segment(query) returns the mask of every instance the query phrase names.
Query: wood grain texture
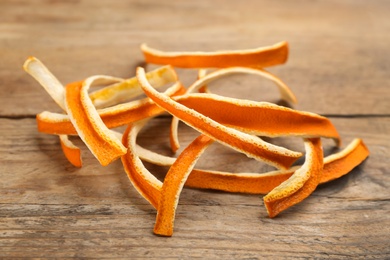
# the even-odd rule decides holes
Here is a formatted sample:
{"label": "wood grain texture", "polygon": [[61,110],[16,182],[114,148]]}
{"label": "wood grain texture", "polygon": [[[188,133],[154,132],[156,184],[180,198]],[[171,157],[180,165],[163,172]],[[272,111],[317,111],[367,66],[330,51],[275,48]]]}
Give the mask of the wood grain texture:
{"label": "wood grain texture", "polygon": [[[119,162],[103,168],[84,147],[83,151],[85,167],[77,170],[69,164],[60,152],[59,143],[56,137],[37,133],[33,119],[14,120],[2,119],[0,133],[4,138],[0,151],[2,182],[0,212],[0,257],[22,257],[27,255],[33,257],[95,257],[176,258],[191,257],[222,258],[293,257],[346,258],[389,257],[390,221],[390,177],[388,169],[390,119],[369,118],[345,119],[332,119],[346,143],[358,136],[365,140],[371,152],[370,158],[348,175],[340,179],[319,187],[310,198],[273,219],[268,219],[261,197],[256,195],[234,194],[184,188],[178,207],[174,236],[170,238],[155,237],[152,233],[156,212],[132,187]],[[232,151],[214,144],[199,163],[198,167],[232,171],[248,170],[261,172],[267,169],[261,163],[246,159]],[[169,154],[167,139],[169,118],[154,119],[140,136],[139,143],[153,150]],[[196,136],[196,132],[183,125],[180,129],[181,139],[184,144]],[[167,169],[148,165],[149,169],[162,179]],[[298,140],[278,140],[282,143],[287,142],[298,148],[303,144]],[[332,143],[325,141],[325,153],[333,149]],[[161,136],[156,137],[156,127],[160,128]]]}
{"label": "wood grain texture", "polygon": [[[186,259],[191,258],[214,259],[287,259],[291,258],[350,259],[390,259],[390,103],[389,72],[390,38],[389,1],[310,1],[306,0],[292,1],[162,1],[24,0],[2,0],[0,6],[0,258],[115,258]],[[38,84],[22,70],[21,66],[28,56],[33,55],[41,59],[64,84],[96,74],[105,74],[122,77],[135,75],[135,67],[144,63],[139,47],[142,42],[164,50],[207,50],[252,48],[271,44],[286,39],[290,44],[290,59],[286,65],[269,69],[289,84],[300,102],[294,108],[328,115],[339,131],[345,145],[355,137],[362,138],[370,150],[370,157],[348,175],[330,183],[319,186],[312,196],[273,219],[268,218],[261,196],[191,189],[185,188],[180,198],[173,238],[157,237],[152,233],[156,212],[132,187],[119,160],[103,168],[77,138],[73,140],[82,147],[84,167],[77,170],[65,160],[57,137],[38,133],[34,116],[44,110],[59,111],[56,105]],[[217,82],[211,86],[215,92],[237,97],[279,102],[277,90],[271,83],[253,76],[236,75]],[[273,169],[217,144],[212,144],[196,167],[218,170],[246,172],[264,172]],[[139,144],[170,156],[168,137],[169,117],[161,117],[152,121],[140,135]],[[302,140],[294,138],[277,138],[273,143],[303,152]],[[198,135],[195,131],[180,123],[180,139],[184,147]],[[179,77],[188,85],[197,75],[191,71],[179,70]],[[145,164],[158,178],[163,179],[168,168]],[[331,140],[323,140],[325,155],[335,151]]]}
{"label": "wood grain texture", "polygon": [[[2,0],[0,12],[0,54],[2,58],[0,65],[0,85],[8,91],[8,96],[0,95],[1,114],[6,115],[36,114],[44,109],[52,110],[57,107],[50,101],[37,83],[20,69],[25,59],[32,55],[41,59],[64,84],[96,74],[107,74],[120,77],[127,77],[135,75],[135,67],[144,61],[139,47],[144,41],[151,46],[165,50],[210,50],[251,48],[268,45],[284,40],[290,43],[290,58],[286,65],[269,69],[281,77],[298,95],[298,108],[324,114],[389,114],[390,104],[387,100],[389,61],[390,51],[388,47],[390,24],[388,17],[389,1],[345,1],[248,1],[244,4],[234,1],[102,1],[86,0],[62,1],[38,0],[33,4],[28,1]],[[237,77],[231,78],[235,84],[218,83],[217,86],[230,85],[229,91],[240,88],[235,94],[252,98],[253,91],[259,91],[258,97],[262,99],[275,100],[277,92],[272,90],[272,85],[255,77]],[[339,98],[349,92],[350,101],[348,106]],[[183,81],[189,83],[195,77],[184,72]],[[24,103],[26,99],[36,100],[26,107]]]}

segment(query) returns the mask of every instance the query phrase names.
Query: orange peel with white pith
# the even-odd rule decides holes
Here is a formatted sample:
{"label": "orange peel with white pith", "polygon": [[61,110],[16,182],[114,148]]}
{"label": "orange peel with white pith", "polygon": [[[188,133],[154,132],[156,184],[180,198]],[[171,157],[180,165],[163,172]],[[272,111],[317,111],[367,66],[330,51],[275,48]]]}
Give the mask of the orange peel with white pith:
{"label": "orange peel with white pith", "polygon": [[[187,93],[204,92],[209,92],[207,87],[206,89],[207,84],[224,77],[233,74],[251,74],[259,76],[265,78],[274,82],[277,86],[280,93],[282,99],[290,103],[296,103],[297,101],[295,96],[289,87],[279,78],[263,69],[248,68],[242,67],[231,67],[217,70],[206,75],[206,70],[203,69],[198,71],[198,80],[193,83],[187,90]],[[170,137],[171,147],[174,152],[178,150],[180,146],[178,138],[178,125],[179,121],[177,117],[173,117],[171,125]]]}
{"label": "orange peel with white pith", "polygon": [[161,195],[157,211],[156,222],[153,233],[164,236],[171,236],[173,233],[173,228],[175,216],[175,212],[179,201],[180,193],[188,177],[200,156],[213,141],[212,139],[205,135],[201,135],[193,141],[178,157],[174,163],[170,168],[164,179],[164,182],[161,191]]}
{"label": "orange peel with white pith", "polygon": [[162,184],[158,179],[147,170],[138,156],[136,148],[136,139],[138,133],[146,122],[142,121],[133,125],[129,125],[123,135],[122,142],[127,148],[127,153],[122,156],[121,160],[128,177],[135,188],[153,207],[157,209],[161,194]]}
{"label": "orange peel with white pith", "polygon": [[81,152],[80,148],[73,144],[74,143],[70,141],[67,135],[59,135],[60,143],[64,154],[68,160],[73,166],[78,167],[82,167],[82,163]]}
{"label": "orange peel with white pith", "polygon": [[[131,99],[141,95],[143,92],[140,86],[136,77],[131,77],[133,78],[126,79],[122,81],[108,86],[100,89],[89,94],[90,97],[95,107],[100,108],[107,107],[121,103],[123,103]],[[160,88],[166,85],[166,84],[173,83],[178,81],[177,75],[175,71],[172,66],[167,65],[167,66],[160,67],[152,71],[148,72],[146,76],[154,88]]]}
{"label": "orange peel with white pith", "polygon": [[[297,102],[295,96],[285,83],[274,75],[264,70],[265,67],[281,64],[287,60],[288,46],[286,41],[272,46],[249,50],[206,52],[163,52],[141,45],[147,63],[168,64],[145,74],[144,68],[137,68],[136,77],[129,79],[124,79],[107,76],[95,76],[63,86],[58,80],[38,59],[31,57],[24,64],[24,69],[40,83],[62,110],[64,114],[46,112],[40,113],[37,117],[39,131],[59,136],[62,150],[69,161],[76,167],[82,166],[80,149],[70,141],[68,135],[78,135],[102,165],[106,165],[120,157],[124,168],[133,186],[157,211],[154,234],[170,237],[173,233],[175,214],[183,186],[187,187],[256,194],[266,194],[263,198],[269,217],[275,217],[283,211],[305,200],[319,185],[341,177],[351,171],[369,156],[369,151],[361,139],[355,139],[342,151],[323,157],[321,138],[333,138],[340,147],[341,139],[336,129],[329,119],[316,114],[292,109],[265,102],[256,102],[225,97],[211,93],[208,88],[208,84],[217,79],[236,73],[252,74],[264,77],[276,83],[283,100],[292,103]],[[147,121],[166,112],[174,116],[171,126],[171,141],[173,150],[180,148],[177,138],[177,126],[179,119],[202,134],[190,144],[175,158],[162,155],[139,146],[136,142],[138,134]],[[231,173],[193,168],[202,154],[214,140],[248,156],[276,167],[280,169],[267,173]],[[296,137],[304,139],[305,151],[305,162],[298,166],[291,166],[302,154],[262,140],[259,136],[272,137]],[[198,79],[186,90],[181,84],[173,67],[192,68],[198,69]],[[163,182],[152,174],[144,165],[143,161],[170,167]],[[128,125],[123,135],[110,129],[124,125]],[[168,84],[174,84],[163,92],[155,90]],[[89,94],[89,87],[104,86],[98,90]],[[130,101],[141,94],[146,94],[147,98]],[[205,68],[218,68],[207,74]]]}
{"label": "orange peel with white pith", "polygon": [[316,137],[333,138],[338,145],[341,142],[340,137],[336,129],[328,118],[312,113],[303,111],[299,111],[267,102],[258,102],[225,97],[214,94],[209,94],[197,93],[195,94],[190,94],[179,97],[174,100],[188,108],[196,111],[219,123],[239,130],[243,132],[261,136],[274,137],[287,136],[291,136],[307,138]]}
{"label": "orange peel with white pith", "polygon": [[253,67],[262,68],[282,64],[286,62],[288,57],[288,46],[287,42],[281,42],[271,46],[263,47],[255,49],[235,50],[207,52],[170,52],[162,51],[148,47],[145,43],[140,46],[147,63],[159,64],[163,65],[168,64],[175,67],[186,68],[223,68],[239,66],[246,67]]}
{"label": "orange peel with white pith", "polygon": [[276,187],[263,198],[265,206],[270,217],[274,217],[284,210],[300,202],[310,195],[316,188],[320,180],[320,178],[323,168],[323,152],[320,138],[313,138],[311,139],[305,139],[306,156],[304,164],[299,169],[295,171],[291,177]]}
{"label": "orange peel with white pith", "polygon": [[249,157],[264,161],[278,168],[289,168],[302,154],[298,152],[291,151],[285,148],[276,146],[266,142],[255,136],[243,133],[237,130],[225,126],[197,112],[182,105],[165,95],[154,90],[145,77],[145,72],[143,68],[139,67],[137,69],[137,77],[146,95],[153,100],[156,104],[195,129],[208,136],[240,152],[244,153]]}
{"label": "orange peel with white pith", "polygon": [[[266,194],[289,178],[301,166],[294,166],[289,169],[284,171],[275,171],[264,173],[234,173],[194,169],[190,175],[186,182],[186,186],[194,188],[222,190],[220,191],[255,194]],[[347,174],[364,161],[369,155],[369,151],[364,143],[361,139],[358,138],[353,140],[350,144],[341,151],[325,157],[323,161],[324,165],[319,184],[322,184],[341,177]],[[158,156],[154,154],[143,152],[142,155],[144,160],[161,165],[169,165],[173,160],[166,156]]]}
{"label": "orange peel with white pith", "polygon": [[[109,128],[113,128],[136,122],[147,118],[154,117],[166,111],[157,106],[147,98],[137,100],[117,105],[102,109],[98,109],[97,111],[104,124]],[[38,131],[49,134],[58,134],[77,135],[77,132],[72,123],[68,115],[61,114],[45,111],[37,115],[37,119]],[[185,91],[183,86],[179,82],[174,84],[163,93],[169,96],[175,96],[183,94]]]}
{"label": "orange peel with white pith", "polygon": [[120,157],[126,153],[126,149],[118,138],[105,126],[91,100],[89,97],[88,92],[89,87],[98,83],[104,84],[111,83],[118,81],[117,78],[94,76],[89,78],[84,81],[72,83],[66,86],[65,104],[69,117],[79,136],[102,165],[105,166]]}

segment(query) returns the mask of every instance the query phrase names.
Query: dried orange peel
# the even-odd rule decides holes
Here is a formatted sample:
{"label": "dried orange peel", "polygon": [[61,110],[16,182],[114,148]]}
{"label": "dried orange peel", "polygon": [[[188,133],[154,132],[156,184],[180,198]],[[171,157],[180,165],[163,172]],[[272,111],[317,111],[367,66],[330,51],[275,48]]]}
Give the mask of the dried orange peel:
{"label": "dried orange peel", "polygon": [[262,136],[272,137],[289,136],[293,136],[307,138],[316,137],[333,138],[338,145],[341,142],[339,134],[334,126],[328,118],[309,112],[295,110],[267,102],[258,102],[225,97],[214,94],[193,93],[175,98],[174,100],[188,108],[193,110],[223,125],[228,126],[246,133]]}
{"label": "dried orange peel", "polygon": [[271,218],[274,217],[282,211],[298,203],[310,195],[316,188],[319,182],[323,167],[323,154],[321,142],[320,138],[314,138],[312,139],[305,139],[306,157],[305,162],[299,169],[295,171],[291,177],[276,187],[263,198],[268,214]]}
{"label": "dried orange peel", "polygon": [[274,45],[255,49],[238,50],[230,51],[200,52],[166,52],[151,48],[144,44],[141,45],[141,49],[144,55],[146,62],[157,64],[169,64],[175,67],[186,68],[223,68],[239,66],[246,67],[253,67],[262,68],[282,64],[286,62],[288,57],[288,46],[287,42],[281,42]]}
{"label": "dried orange peel", "polygon": [[63,85],[59,81],[48,69],[40,60],[34,57],[30,57],[24,62],[23,69],[28,73],[41,84],[41,85],[46,91],[53,99],[57,103],[60,108],[65,111],[65,99],[64,101],[65,91]]}
{"label": "dried orange peel", "polygon": [[243,133],[237,130],[225,126],[199,113],[180,104],[164,94],[158,92],[150,85],[145,76],[145,72],[143,68],[139,67],[137,69],[137,77],[146,95],[158,105],[167,111],[195,129],[208,136],[240,152],[244,153],[248,156],[263,161],[280,168],[286,168],[290,167],[292,163],[296,161],[302,154],[298,152],[291,151],[285,148],[276,146],[266,142],[255,136]]}
{"label": "dried orange peel", "polygon": [[[286,180],[291,177],[294,172],[300,168],[300,166],[294,166],[289,169],[282,171],[273,171],[266,173],[234,173],[194,169],[190,175],[186,182],[186,186],[194,188],[212,189],[230,192],[256,194],[266,194]],[[350,144],[341,151],[325,157],[323,161],[323,169],[319,183],[322,184],[341,177],[347,174],[367,158],[369,154],[367,147],[361,139],[358,138],[353,140]],[[142,152],[143,160],[160,165],[170,165],[172,158],[165,156],[153,154],[152,157],[150,153]]]}
{"label": "dried orange peel", "polygon": [[[297,99],[289,87],[280,79],[274,75],[268,72],[263,69],[259,69],[240,67],[231,67],[217,70],[207,75],[204,69],[198,71],[198,80],[196,81],[188,88],[187,93],[204,92],[209,92],[206,86],[210,83],[214,81],[232,74],[238,74],[236,73],[247,74],[251,74],[259,76],[270,80],[274,82],[277,86],[279,90],[282,99],[290,103],[296,103]],[[171,145],[173,152],[177,151],[180,147],[177,130],[179,121],[177,117],[173,117],[171,125],[170,138]]]}
{"label": "dried orange peel", "polygon": [[155,234],[166,236],[171,236],[173,233],[173,225],[175,217],[175,213],[178,203],[181,191],[188,177],[200,156],[213,141],[212,139],[204,135],[201,135],[193,141],[178,157],[175,162],[170,168],[164,179],[164,181],[161,192],[161,195],[157,211],[156,223],[154,229]]}
{"label": "dried orange peel", "polygon": [[[350,172],[369,156],[369,151],[361,139],[355,139],[342,151],[323,157],[321,138],[333,138],[340,147],[341,139],[336,129],[328,118],[312,113],[288,108],[271,103],[237,99],[212,94],[207,85],[213,81],[235,73],[252,74],[267,78],[276,84],[283,100],[292,103],[296,102],[295,96],[285,83],[274,75],[264,70],[265,67],[281,64],[287,60],[288,46],[285,41],[271,46],[250,50],[203,52],[163,52],[141,45],[147,63],[167,65],[146,73],[143,68],[137,68],[136,77],[128,79],[99,75],[68,84],[65,88],[51,72],[37,58],[29,57],[22,67],[40,83],[62,110],[63,114],[45,111],[37,115],[38,128],[41,132],[58,135],[64,155],[76,167],[82,167],[81,150],[69,139],[68,135],[78,135],[103,166],[121,157],[124,169],[134,187],[157,211],[154,234],[170,237],[173,233],[175,214],[183,186],[196,188],[255,194],[266,194],[263,199],[269,217],[275,217],[283,211],[304,200],[316,189],[317,185],[336,179]],[[179,120],[200,132],[200,136],[188,145],[176,158],[162,155],[137,145],[137,136],[147,121],[165,112],[173,116],[170,139],[174,150],[179,149],[177,127]],[[279,169],[266,173],[232,173],[194,168],[199,158],[214,140],[250,157]],[[258,136],[302,138],[305,148],[305,162],[301,165],[291,166],[302,154],[274,144],[263,140]],[[173,67],[198,69],[198,79],[186,89],[180,82]],[[162,182],[144,166],[143,161],[170,167]],[[110,129],[128,124],[123,134]],[[104,87],[90,93],[89,89],[95,86]],[[163,92],[156,89],[172,84]],[[145,93],[147,98],[132,100]],[[207,74],[206,68],[218,69]]]}
{"label": "dried orange peel", "polygon": [[123,144],[127,147],[127,151],[126,155],[122,156],[121,160],[125,170],[131,182],[135,188],[153,207],[157,209],[161,194],[162,184],[158,179],[147,170],[138,156],[136,148],[136,139],[138,133],[146,122],[142,121],[133,125],[129,125],[124,134],[122,140]]}
{"label": "dried orange peel", "polygon": [[[128,124],[151,117],[156,116],[164,112],[164,110],[157,106],[147,98],[137,100],[120,104],[106,108],[97,110],[98,113],[104,124],[109,128],[114,128]],[[77,132],[70,120],[68,115],[61,114],[45,111],[37,115],[37,119],[38,131],[49,134],[59,134],[76,135]],[[169,96],[175,96],[183,94],[186,91],[179,81],[167,89],[164,93]]]}
{"label": "dried orange peel", "polygon": [[109,77],[96,76],[85,79],[85,81],[72,83],[66,86],[66,91],[65,104],[69,117],[79,136],[84,142],[92,153],[99,161],[104,167],[126,153],[126,149],[118,138],[106,127],[95,108],[88,94],[88,89],[95,84],[110,84],[119,81],[119,80]]}
{"label": "dried orange peel", "polygon": [[[119,103],[123,103],[144,93],[143,92],[140,86],[136,77],[131,77],[133,78],[126,79],[120,82],[108,86],[91,93],[89,95],[95,107],[100,108],[115,105]],[[147,73],[146,77],[147,77],[149,82],[153,85],[154,88],[159,88],[171,83],[178,81],[176,73],[172,67],[168,65],[156,69]]]}
{"label": "dried orange peel", "polygon": [[63,152],[70,163],[76,167],[82,167],[82,161],[81,154],[81,150],[70,141],[67,135],[59,135],[59,137],[61,145]]}

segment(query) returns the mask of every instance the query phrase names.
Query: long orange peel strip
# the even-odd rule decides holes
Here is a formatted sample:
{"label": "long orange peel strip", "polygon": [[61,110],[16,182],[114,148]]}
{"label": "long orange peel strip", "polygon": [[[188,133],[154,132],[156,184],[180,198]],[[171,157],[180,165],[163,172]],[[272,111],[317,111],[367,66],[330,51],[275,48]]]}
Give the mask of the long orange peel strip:
{"label": "long orange peel strip", "polygon": [[[22,67],[40,83],[53,99],[67,114],[52,113],[45,111],[37,116],[38,127],[40,131],[59,135],[62,149],[69,161],[76,167],[82,166],[80,149],[73,144],[67,135],[77,133],[103,166],[120,157],[127,175],[135,188],[157,211],[154,233],[163,236],[172,236],[175,214],[183,186],[258,194],[268,194],[263,198],[268,214],[271,218],[305,199],[316,189],[317,185],[336,179],[348,173],[369,156],[369,151],[361,139],[355,139],[343,150],[324,158],[320,137],[333,138],[340,146],[340,137],[332,123],[326,118],[312,113],[294,110],[265,102],[258,102],[222,97],[208,92],[207,83],[233,73],[247,73],[262,76],[276,83],[282,98],[288,102],[295,103],[297,99],[285,83],[262,68],[284,63],[287,59],[288,46],[285,41],[272,46],[249,50],[208,52],[164,52],[150,48],[145,45],[140,46],[147,62],[158,64],[170,64],[148,73],[142,68],[137,68],[136,77],[127,80],[106,76],[92,76],[83,81],[71,83],[64,88],[58,80],[37,58],[29,57]],[[177,124],[180,120],[202,133],[176,158],[165,156],[148,150],[136,144],[137,135],[147,120],[164,112],[168,112],[178,119],[172,120],[171,131],[171,139],[177,138]],[[261,174],[249,173],[233,173],[194,169],[195,164],[201,155],[213,141],[217,141],[252,158],[263,161],[280,169],[276,171]],[[266,142],[254,135],[273,137],[282,136],[292,136],[304,138],[306,157],[303,165],[289,168],[302,154]],[[180,83],[172,66],[186,68],[199,68],[198,79],[186,91]],[[146,169],[140,159],[159,165],[170,166],[163,183]],[[130,124],[123,135],[109,129],[126,124]],[[155,90],[169,83],[176,83],[162,94]],[[149,98],[123,103],[143,93]],[[88,94],[90,86],[105,85],[107,86]],[[179,149],[178,139],[172,141],[174,149]],[[219,68],[207,75],[205,68]]]}
{"label": "long orange peel strip", "polygon": [[340,142],[340,137],[336,129],[329,119],[313,113],[295,110],[267,102],[259,102],[225,97],[215,94],[196,93],[177,97],[176,101],[184,106],[197,112],[223,125],[232,127],[246,133],[269,137],[292,136],[308,138],[315,137],[333,138],[338,145]]}
{"label": "long orange peel strip", "polygon": [[66,111],[65,106],[65,102],[64,98],[65,94],[64,87],[59,81],[48,69],[40,60],[34,57],[29,57],[25,62],[23,66],[24,70],[40,83],[41,85],[46,91],[53,99],[57,103],[59,107]]}
{"label": "long orange peel strip", "polygon": [[297,100],[294,94],[291,90],[282,80],[271,73],[263,69],[248,68],[242,67],[230,67],[228,68],[220,69],[210,73],[201,77],[196,81],[188,88],[187,93],[193,93],[198,92],[201,87],[214,81],[232,74],[250,74],[259,76],[270,80],[275,83],[278,88],[281,98],[287,102],[292,103],[297,103]]}
{"label": "long orange peel strip", "polygon": [[[122,81],[100,89],[89,94],[90,97],[96,108],[101,108],[111,106],[119,103],[123,103],[144,93],[143,92],[140,86],[136,77],[131,77],[133,78],[126,79]],[[172,66],[167,65],[156,69],[147,73],[148,80],[155,89],[159,88],[169,83],[175,82],[178,80],[177,75]]]}
{"label": "long orange peel strip", "polygon": [[[40,84],[52,98],[63,111],[66,111],[65,104],[65,95],[64,86],[60,82],[42,62],[38,59],[34,57],[29,57],[25,62],[23,66],[24,70],[40,83]],[[67,135],[59,135],[59,138],[62,150],[64,154],[70,163],[76,167],[82,167],[81,151],[80,148],[73,144],[69,139]]]}
{"label": "long orange peel strip", "polygon": [[94,156],[97,158],[101,165],[105,166],[126,153],[126,149],[118,138],[106,127],[95,108],[88,94],[88,89],[95,84],[110,84],[121,81],[113,77],[93,76],[84,81],[72,83],[66,86],[66,93],[65,104],[69,117],[79,136],[87,146]]}
{"label": "long orange peel strip", "polygon": [[162,184],[157,178],[146,169],[139,157],[137,153],[136,139],[138,133],[146,122],[145,121],[141,121],[134,124],[130,124],[127,128],[123,135],[122,142],[127,148],[127,153],[123,156],[121,158],[126,174],[127,173],[128,177],[135,188],[153,207],[157,209],[161,194]]}
{"label": "long orange peel strip", "polygon": [[[289,178],[301,166],[294,166],[286,170],[280,170],[263,173],[235,173],[198,169],[193,169],[187,180],[185,185],[192,188],[211,189],[236,193],[261,194],[266,194]],[[324,165],[319,184],[323,184],[346,175],[366,159],[369,155],[369,151],[362,139],[356,138],[347,145],[343,150],[325,157],[323,161]],[[150,163],[162,166],[170,166],[175,162],[176,158],[162,155],[137,145],[137,153],[141,159]]]}
{"label": "long orange peel strip", "polygon": [[[199,70],[198,76],[198,80],[196,81],[188,88],[187,93],[204,92],[206,90],[205,86],[213,81],[232,74],[241,73],[257,75],[268,79],[274,82],[278,87],[282,99],[288,102],[292,103],[296,103],[297,101],[295,96],[289,87],[280,79],[274,75],[262,69],[258,69],[241,67],[231,67],[217,70],[207,75],[205,74],[205,70]],[[171,123],[170,136],[170,141],[172,149],[175,153],[180,147],[178,137],[178,126],[179,120],[174,116]]]}
{"label": "long orange peel strip", "polygon": [[320,178],[323,168],[323,152],[320,138],[313,138],[311,139],[305,139],[305,143],[306,155],[305,162],[299,169],[295,171],[291,177],[276,187],[263,198],[269,217],[274,217],[284,210],[300,202],[309,196],[316,188],[320,180]]}
{"label": "long orange peel strip", "polygon": [[298,152],[291,151],[285,148],[276,146],[268,143],[255,136],[243,133],[237,130],[225,126],[199,113],[180,104],[169,97],[157,91],[150,85],[145,76],[145,72],[143,68],[139,67],[137,69],[137,77],[146,95],[158,105],[167,111],[195,129],[208,136],[240,152],[244,153],[248,156],[265,162],[279,168],[286,168],[290,167],[292,163],[296,161],[302,154]]}
{"label": "long orange peel strip", "polygon": [[164,179],[164,182],[162,187],[160,200],[158,206],[156,221],[153,233],[164,236],[172,236],[176,209],[179,201],[180,193],[190,173],[200,156],[213,141],[212,139],[204,135],[201,135],[193,141],[178,157],[174,163],[170,168]]}
{"label": "long orange peel strip", "polygon": [[[97,111],[104,124],[109,128],[113,128],[128,124],[151,117],[158,115],[166,111],[157,106],[148,98],[137,100],[117,105],[102,109],[98,109]],[[77,132],[70,120],[68,115],[61,114],[45,111],[37,115],[37,119],[38,131],[49,134],[59,134],[76,135]],[[180,82],[176,82],[163,93],[169,96],[176,96],[184,94],[185,90]]]}
{"label": "long orange peel strip", "polygon": [[147,63],[162,64],[169,64],[175,67],[186,68],[222,68],[239,66],[246,67],[253,67],[262,68],[285,63],[288,57],[288,46],[287,42],[281,42],[270,46],[254,49],[227,51],[203,52],[165,52],[148,47],[145,43],[140,46]]}
{"label": "long orange peel strip", "polygon": [[81,154],[81,150],[70,141],[67,135],[59,135],[60,142],[63,152],[68,160],[73,166],[78,167],[82,167],[82,161]]}

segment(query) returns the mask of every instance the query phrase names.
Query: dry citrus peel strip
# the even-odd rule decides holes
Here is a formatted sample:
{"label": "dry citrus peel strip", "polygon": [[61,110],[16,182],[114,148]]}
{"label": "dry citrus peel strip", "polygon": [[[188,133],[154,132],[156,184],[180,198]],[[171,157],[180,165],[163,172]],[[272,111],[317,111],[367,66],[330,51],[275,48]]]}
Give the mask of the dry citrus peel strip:
{"label": "dry citrus peel strip", "polygon": [[160,199],[162,186],[162,182],[160,181],[145,168],[142,162],[138,156],[137,151],[136,141],[137,135],[145,123],[142,121],[133,125],[129,125],[125,132],[123,135],[122,143],[127,147],[127,153],[121,157],[122,163],[127,174],[131,182],[136,189],[153,207],[157,209]]}
{"label": "dry citrus peel strip", "polygon": [[[274,75],[262,69],[258,69],[241,67],[232,67],[230,68],[220,69],[211,73],[207,75],[205,74],[205,70],[199,70],[198,75],[198,80],[196,81],[188,88],[187,93],[193,93],[198,91],[202,92],[206,91],[205,86],[213,81],[229,75],[239,73],[252,74],[260,76],[268,79],[272,81],[277,85],[282,98],[287,102],[296,103],[297,101],[295,96],[289,87],[280,79]],[[173,118],[171,126],[170,136],[171,144],[172,149],[174,152],[179,149],[180,145],[178,139],[178,126],[179,120],[177,118]],[[221,108],[216,111],[222,110]],[[200,90],[203,88],[203,91]]]}
{"label": "dry citrus peel strip", "polygon": [[224,126],[203,115],[176,102],[169,97],[156,91],[148,82],[145,76],[145,72],[143,68],[139,67],[137,69],[137,76],[140,83],[146,94],[150,98],[159,106],[163,108],[167,111],[195,129],[208,136],[240,152],[244,153],[248,156],[266,162],[271,165],[281,168],[288,168],[295,160],[301,156],[301,153],[288,150],[288,149],[269,144],[265,142],[258,137],[243,133],[234,129]]}
{"label": "dry citrus peel strip", "polygon": [[321,177],[320,183],[325,183],[338,178],[346,174],[361,163],[368,157],[370,152],[367,147],[364,143],[362,139],[356,137],[346,148],[339,152],[328,156],[324,158],[324,168]]}
{"label": "dry citrus peel strip", "polygon": [[154,233],[163,236],[172,236],[175,216],[175,212],[177,207],[181,191],[188,176],[202,153],[213,141],[212,139],[204,135],[201,135],[192,142],[178,157],[175,162],[170,168],[164,180],[161,192],[161,196],[158,208],[155,227],[154,228]]}
{"label": "dry citrus peel strip", "polygon": [[[222,190],[222,191],[238,193],[261,194],[266,194],[289,178],[300,166],[295,166],[285,170],[281,170],[264,173],[235,173],[209,170],[193,169],[186,182],[185,186],[193,188]],[[369,155],[369,151],[360,137],[352,141],[342,150],[324,158],[324,167],[321,175],[320,184],[322,184],[341,177],[347,174],[365,160]],[[151,151],[137,145],[137,152],[142,160],[161,166],[169,166],[173,164],[176,158],[162,155]]]}
{"label": "dry citrus peel strip", "polygon": [[[104,124],[109,128],[113,128],[131,123],[161,114],[166,111],[152,103],[148,97],[143,99],[133,101],[103,109],[97,110]],[[77,132],[70,120],[68,115],[66,115],[45,111],[37,115],[37,121],[38,131],[49,134],[59,134],[76,135]],[[179,81],[167,89],[164,93],[169,96],[175,96],[183,94],[186,91]]]}
{"label": "dry citrus peel strip", "polygon": [[[122,103],[130,99],[138,96],[144,93],[143,92],[140,86],[136,77],[130,78],[90,93],[90,97],[95,106],[99,108],[110,106],[115,104]],[[155,88],[159,88],[169,83],[176,82],[177,80],[177,74],[171,66],[167,65],[156,69],[147,73],[147,77],[149,81]]]}
{"label": "dry citrus peel strip", "polygon": [[241,131],[252,134],[269,137],[290,136],[294,136],[307,138],[318,137],[333,138],[338,145],[340,142],[340,137],[335,127],[328,118],[309,112],[295,110],[267,102],[260,102],[231,98],[213,94],[195,93],[174,98],[177,102],[204,115],[217,122],[226,126],[232,127]]}
{"label": "dry citrus peel strip", "polygon": [[[212,189],[230,192],[248,193],[253,194],[266,194],[287,179],[300,167],[295,166],[285,171],[274,171],[266,173],[234,173],[215,171],[198,170],[194,169],[186,182],[186,186],[194,188],[208,189]],[[369,154],[369,152],[361,139],[356,139],[340,152],[331,155],[324,158],[324,168],[321,175],[320,184],[336,179],[348,173],[366,159]],[[168,163],[170,161],[167,160],[164,162]],[[163,160],[159,157],[160,162]]]}
{"label": "dry citrus peel strip", "polygon": [[243,74],[251,74],[259,76],[270,80],[276,84],[280,93],[282,99],[290,103],[296,103],[297,99],[289,87],[280,79],[274,75],[267,71],[263,69],[259,69],[240,67],[230,67],[228,68],[220,69],[203,76],[196,81],[188,88],[187,93],[191,93],[198,92],[201,87],[214,81],[229,75],[234,74],[242,73]]}
{"label": "dry citrus peel strip", "polygon": [[101,82],[103,84],[111,83],[117,81],[116,79],[109,77],[93,76],[81,82],[77,82],[67,85],[65,103],[69,117],[77,132],[80,137],[92,153],[99,161],[103,166],[107,165],[127,152],[126,149],[119,140],[104,124],[92,103],[89,97],[88,92],[89,87],[95,83]]}
{"label": "dry citrus peel strip", "polygon": [[169,64],[175,67],[186,68],[222,68],[239,66],[246,67],[255,67],[262,68],[285,63],[288,57],[288,46],[287,42],[281,42],[274,45],[255,49],[228,51],[204,52],[166,52],[150,48],[145,44],[141,44],[141,49],[144,55],[146,62],[157,64]]}
{"label": "dry citrus peel strip", "polygon": [[81,154],[80,148],[79,148],[72,143],[69,139],[67,135],[59,135],[60,142],[62,150],[69,162],[76,167],[82,167],[82,163]]}
{"label": "dry citrus peel strip", "polygon": [[41,85],[59,106],[65,111],[64,88],[62,84],[58,80],[47,68],[40,60],[34,57],[29,57],[25,62],[23,66],[24,70],[40,83]]}
{"label": "dry citrus peel strip", "polygon": [[312,139],[305,139],[306,158],[304,164],[297,170],[294,173],[290,178],[276,187],[263,198],[269,217],[274,217],[284,210],[300,202],[309,196],[316,188],[320,180],[320,178],[323,168],[323,155],[321,142],[320,138],[314,138]]}

